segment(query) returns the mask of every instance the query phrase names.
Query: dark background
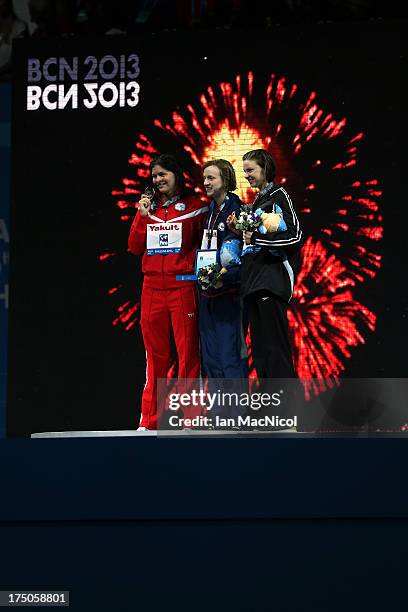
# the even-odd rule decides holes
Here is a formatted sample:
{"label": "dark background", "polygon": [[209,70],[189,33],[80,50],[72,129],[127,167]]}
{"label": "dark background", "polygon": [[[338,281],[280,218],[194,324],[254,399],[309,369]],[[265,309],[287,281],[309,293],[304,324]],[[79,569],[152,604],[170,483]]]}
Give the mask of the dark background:
{"label": "dark background", "polygon": [[[406,440],[194,440],[5,440],[0,444],[2,575],[2,589],[71,589],[72,610],[194,609],[217,610],[376,610],[401,611],[407,609],[406,580],[407,521],[407,517]],[[406,141],[404,83],[406,72],[406,51],[399,32],[406,32],[406,22],[379,25],[370,23],[344,24],[336,40],[341,42],[335,73],[328,69],[333,42],[333,26],[326,25],[319,54],[308,53],[320,26],[298,28],[302,41],[293,68],[296,80],[300,75],[324,75],[325,83],[334,82],[354,108],[345,115],[370,135],[370,160],[383,183],[385,238],[382,245],[388,254],[377,280],[380,288],[364,296],[378,312],[383,303],[377,333],[369,338],[369,344],[354,351],[353,363],[362,367],[367,359],[393,376],[406,374],[402,313],[406,307],[404,280],[405,245],[404,176],[403,154]],[[13,233],[15,272],[24,264],[37,276],[32,280],[27,273],[20,289],[12,294],[11,387],[13,398],[8,433],[28,433],[29,413],[35,413],[38,425],[50,426],[49,418],[42,419],[35,372],[41,372],[41,354],[51,372],[68,365],[64,390],[72,394],[79,388],[70,368],[81,369],[74,358],[47,358],[48,343],[36,329],[45,321],[36,320],[38,287],[58,287],[58,283],[42,277],[44,266],[52,267],[48,256],[35,267],[29,255],[39,245],[30,237],[30,250],[18,257],[19,237]],[[26,240],[30,235],[23,221],[37,218],[48,182],[54,180],[34,152],[43,150],[41,129],[30,158],[21,146],[14,175],[28,196],[14,221]],[[57,223],[66,184],[55,183],[57,197],[46,210]],[[100,171],[93,182],[93,191],[105,199],[112,182]],[[44,187],[34,195],[25,177],[38,179]],[[64,128],[65,142],[50,130],[46,134],[65,148],[71,141]],[[273,38],[282,37],[282,62],[288,54],[287,36],[272,32]],[[241,39],[237,34],[227,66],[233,63]],[[339,90],[327,87],[328,108],[335,108],[331,93]],[[58,388],[56,412],[61,412],[63,393]],[[120,174],[128,156],[124,143]],[[208,44],[215,45],[215,34],[208,32]],[[116,164],[115,155],[110,152],[109,163]],[[355,71],[352,88],[348,77]],[[319,87],[320,100],[326,88]],[[47,153],[48,163],[55,151]]]}
{"label": "dark background", "polygon": [[[318,104],[339,119],[346,115],[352,136],[362,130],[366,136],[360,148],[360,176],[379,179],[384,194],[379,204],[384,218],[384,240],[378,245],[384,264],[374,281],[366,281],[356,292],[359,300],[379,315],[375,333],[367,334],[366,344],[353,349],[345,374],[358,377],[406,377],[404,349],[407,327],[407,293],[401,275],[405,265],[404,230],[406,219],[401,172],[406,135],[404,82],[407,65],[403,29],[396,21],[282,26],[271,31],[242,30],[203,32],[140,34],[135,41],[127,37],[87,38],[19,41],[15,48],[16,79],[14,92],[12,216],[8,436],[23,435],[36,431],[91,429],[128,429],[136,427],[141,393],[145,378],[145,354],[138,324],[129,331],[110,325],[115,313],[115,301],[106,291],[119,282],[128,288],[128,297],[136,300],[140,291],[140,262],[125,251],[129,224],[122,223],[110,193],[130,171],[126,165],[138,134],[146,131],[156,117],[167,118],[174,109],[196,101],[206,87],[253,71],[266,77],[273,72],[299,84],[307,92],[318,91]],[[128,52],[140,54],[140,104],[135,108],[25,112],[25,56],[80,55]],[[332,212],[323,205],[316,216],[304,219],[306,234],[314,236]],[[116,250],[121,255],[103,266],[98,259],[100,252]],[[169,141],[163,135],[154,139],[165,147]],[[300,167],[294,169],[306,183]],[[202,180],[198,171],[193,168],[197,181]],[[344,180],[341,174],[332,180]]]}
{"label": "dark background", "polygon": [[[295,612],[312,609],[318,612],[336,612],[366,610],[384,610],[402,612],[408,604],[405,582],[407,535],[403,520],[276,520],[248,521],[248,520],[185,522],[169,521],[32,522],[17,525],[3,524],[0,528],[0,535],[9,552],[3,574],[4,585],[18,590],[23,583],[35,590],[42,588],[70,591],[70,610],[85,612],[90,610],[127,612],[136,609],[157,611],[170,608],[185,611],[195,610],[201,612],[226,610],[268,612],[272,610]],[[39,548],[42,552],[40,563],[38,556]]]}

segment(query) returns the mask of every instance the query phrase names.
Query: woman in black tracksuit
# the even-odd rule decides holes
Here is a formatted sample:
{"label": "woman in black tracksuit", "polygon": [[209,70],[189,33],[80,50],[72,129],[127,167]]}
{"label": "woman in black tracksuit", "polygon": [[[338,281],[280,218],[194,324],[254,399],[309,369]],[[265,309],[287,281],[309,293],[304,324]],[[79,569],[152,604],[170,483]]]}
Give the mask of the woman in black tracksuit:
{"label": "woman in black tracksuit", "polygon": [[245,245],[241,266],[241,294],[247,309],[250,328],[252,355],[258,378],[291,378],[296,377],[293,364],[288,332],[287,308],[293,293],[294,283],[301,266],[300,250],[303,243],[302,231],[291,198],[282,185],[275,184],[275,165],[272,155],[266,150],[259,149],[250,151],[243,156],[244,175],[251,187],[259,189],[252,206],[254,210],[260,208],[266,213],[275,212],[281,214],[287,230],[262,234],[258,231],[243,233]]}

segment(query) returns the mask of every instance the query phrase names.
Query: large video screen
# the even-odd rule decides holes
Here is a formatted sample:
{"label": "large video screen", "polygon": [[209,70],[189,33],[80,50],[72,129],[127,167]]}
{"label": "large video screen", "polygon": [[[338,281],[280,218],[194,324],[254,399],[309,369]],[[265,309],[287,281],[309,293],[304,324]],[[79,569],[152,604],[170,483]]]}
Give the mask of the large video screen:
{"label": "large video screen", "polygon": [[[323,395],[344,379],[403,379],[407,374],[405,351],[408,304],[404,270],[407,259],[403,238],[407,215],[399,170],[404,148],[405,105],[398,94],[405,63],[400,35],[377,22],[373,24],[294,26],[262,31],[167,32],[140,36],[18,41],[15,47],[15,79],[13,92],[9,382],[7,436],[28,436],[36,432],[137,429],[141,397],[146,378],[146,356],[140,326],[141,260],[128,251],[127,239],[136,211],[135,205],[150,182],[150,162],[160,153],[171,153],[179,159],[189,189],[208,206],[201,167],[208,160],[223,158],[233,163],[237,178],[236,194],[247,204],[255,196],[243,174],[242,157],[249,150],[264,149],[272,153],[277,165],[277,181],[289,191],[304,231],[301,266],[288,312],[289,331],[296,374],[303,382],[309,396]],[[403,432],[408,418],[400,412],[381,424],[388,431]],[[248,334],[249,378],[254,374]]]}

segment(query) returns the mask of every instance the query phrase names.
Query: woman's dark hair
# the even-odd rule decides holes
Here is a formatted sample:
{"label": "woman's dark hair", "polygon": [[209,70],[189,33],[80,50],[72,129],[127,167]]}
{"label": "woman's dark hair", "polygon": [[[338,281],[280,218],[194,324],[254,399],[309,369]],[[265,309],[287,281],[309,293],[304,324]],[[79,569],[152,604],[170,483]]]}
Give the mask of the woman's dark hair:
{"label": "woman's dark hair", "polygon": [[176,180],[176,184],[177,190],[182,194],[185,190],[185,181],[182,169],[175,157],[169,154],[161,154],[153,159],[150,165],[150,173],[152,173],[153,168],[158,165],[162,167],[166,170],[174,173]]}
{"label": "woman's dark hair", "polygon": [[208,166],[214,166],[218,168],[222,179],[224,188],[227,192],[229,191],[233,191],[237,188],[235,171],[232,165],[229,161],[222,159],[215,159],[217,160],[207,161],[202,168],[203,172]]}
{"label": "woman's dark hair", "polygon": [[263,149],[256,149],[248,152],[243,155],[243,160],[250,160],[256,162],[264,170],[265,174],[266,181],[269,182],[274,181],[276,172],[276,167],[274,159],[272,155],[267,151]]}

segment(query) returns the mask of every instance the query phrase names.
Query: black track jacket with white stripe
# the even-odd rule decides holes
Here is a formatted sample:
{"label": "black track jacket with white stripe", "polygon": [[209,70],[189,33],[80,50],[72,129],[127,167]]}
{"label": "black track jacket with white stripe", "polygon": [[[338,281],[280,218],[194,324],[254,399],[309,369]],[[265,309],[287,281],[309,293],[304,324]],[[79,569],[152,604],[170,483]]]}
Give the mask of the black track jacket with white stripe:
{"label": "black track jacket with white stripe", "polygon": [[272,186],[269,190],[255,201],[253,205],[254,210],[260,208],[265,212],[275,212],[275,204],[280,207],[287,227],[286,231],[262,234],[257,231],[252,233],[251,243],[262,248],[257,253],[249,253],[242,257],[241,282],[241,293],[244,298],[250,294],[260,291],[267,291],[289,303],[293,294],[293,290],[296,277],[301,267],[301,258],[300,249],[304,242],[302,229],[300,228],[299,221],[290,197],[282,185],[277,184]]}

